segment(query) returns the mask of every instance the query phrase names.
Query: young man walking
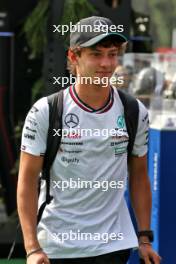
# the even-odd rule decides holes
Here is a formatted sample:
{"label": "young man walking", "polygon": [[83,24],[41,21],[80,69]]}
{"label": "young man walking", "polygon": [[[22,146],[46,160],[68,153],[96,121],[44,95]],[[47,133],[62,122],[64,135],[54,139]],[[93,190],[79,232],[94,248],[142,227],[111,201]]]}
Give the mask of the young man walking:
{"label": "young man walking", "polygon": [[[127,263],[131,249],[139,246],[139,252],[145,264],[160,264],[160,258],[151,246],[152,234],[150,227],[151,195],[149,180],[147,174],[147,148],[148,116],[145,107],[138,101],[139,113],[137,131],[131,156],[128,160],[128,150],[129,136],[124,116],[124,108],[120,98],[118,90],[110,86],[109,81],[118,63],[118,57],[126,43],[126,39],[116,26],[108,18],[98,17],[89,17],[78,22],[77,28],[70,36],[70,47],[68,52],[69,68],[77,77],[77,82],[63,91],[63,101],[62,128],[69,133],[63,133],[60,146],[50,172],[50,193],[53,198],[44,211],[41,219],[37,227],[38,195],[38,185],[39,175],[42,169],[46,149],[49,121],[49,108],[47,98],[45,97],[36,102],[28,114],[26,118],[23,130],[18,187],[18,210],[24,238],[25,247],[27,254],[27,264],[70,264],[74,263],[119,264]],[[129,185],[131,200],[135,213],[138,226],[138,239],[135,233],[124,197],[127,180],[128,169],[129,167]],[[39,204],[45,201],[45,180],[41,185]],[[74,129],[74,133],[70,132]]]}

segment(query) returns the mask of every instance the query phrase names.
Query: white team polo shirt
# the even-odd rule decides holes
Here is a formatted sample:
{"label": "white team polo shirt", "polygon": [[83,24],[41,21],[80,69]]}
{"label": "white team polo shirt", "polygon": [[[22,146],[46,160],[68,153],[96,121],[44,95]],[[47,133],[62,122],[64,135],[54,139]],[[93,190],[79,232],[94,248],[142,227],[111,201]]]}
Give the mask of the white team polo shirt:
{"label": "white team polo shirt", "polygon": [[[50,187],[50,192],[53,198],[50,204],[46,206],[41,220],[38,226],[38,239],[41,246],[50,258],[74,258],[95,256],[124,249],[137,247],[138,243],[124,197],[127,179],[127,155],[128,135],[124,118],[124,109],[116,88],[112,88],[109,98],[105,106],[100,109],[95,110],[82,102],[76,93],[74,86],[64,89],[64,103],[62,120],[64,132],[59,149],[51,170]],[[47,98],[45,97],[35,103],[26,118],[23,130],[21,150],[28,153],[38,156],[44,155],[46,148],[46,141],[48,129],[49,112]],[[133,150],[133,154],[139,156],[146,155],[147,149],[148,117],[146,108],[139,101],[139,119],[138,128]],[[39,204],[45,200],[45,182],[42,182]],[[57,136],[57,134],[53,130],[53,135]]]}

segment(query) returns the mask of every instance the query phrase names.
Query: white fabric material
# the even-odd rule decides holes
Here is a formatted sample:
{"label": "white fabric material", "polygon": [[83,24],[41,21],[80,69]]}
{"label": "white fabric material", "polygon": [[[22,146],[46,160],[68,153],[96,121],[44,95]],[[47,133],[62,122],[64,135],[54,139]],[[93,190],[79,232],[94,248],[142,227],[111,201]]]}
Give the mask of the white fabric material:
{"label": "white fabric material", "polygon": [[[95,256],[119,250],[136,247],[138,246],[137,240],[124,197],[124,193],[126,188],[127,172],[127,147],[128,135],[126,130],[126,126],[123,122],[124,109],[116,89],[114,87],[114,101],[112,106],[107,112],[99,114],[85,111],[76,104],[71,97],[68,88],[64,92],[63,128],[68,128],[69,122],[70,114],[74,114],[74,121],[79,124],[74,128],[101,129],[116,129],[116,136],[112,137],[96,136],[66,137],[62,138],[62,142],[56,158],[51,170],[51,194],[54,198],[50,204],[46,206],[40,223],[38,227],[38,238],[41,246],[50,258],[70,258]],[[37,156],[43,155],[46,149],[46,141],[49,115],[48,110],[47,98],[45,97],[36,102],[34,106],[27,116],[23,130],[21,150]],[[139,118],[139,123],[133,151],[134,155],[141,156],[145,155],[147,151],[147,139],[148,124],[147,111],[141,102],[139,102],[140,109]],[[93,188],[68,188],[63,191],[60,187],[61,181],[68,181],[71,179],[75,181],[89,181],[94,183]],[[101,183],[106,180],[109,183],[113,181],[117,183],[115,188],[110,187],[105,191],[102,186],[99,189],[95,183]],[[71,238],[70,232],[78,234],[90,234],[87,238],[80,237],[76,239]],[[42,185],[39,203],[45,200],[45,182]],[[60,233],[66,233],[65,238],[69,233],[69,238],[62,242]],[[105,240],[106,233],[109,234],[115,233],[113,239]],[[119,116],[122,123],[118,122]]]}

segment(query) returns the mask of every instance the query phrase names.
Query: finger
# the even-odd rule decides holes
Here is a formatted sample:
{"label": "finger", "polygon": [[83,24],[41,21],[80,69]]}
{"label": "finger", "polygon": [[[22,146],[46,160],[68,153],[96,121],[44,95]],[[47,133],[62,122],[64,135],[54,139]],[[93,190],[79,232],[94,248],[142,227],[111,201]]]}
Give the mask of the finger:
{"label": "finger", "polygon": [[152,264],[147,256],[145,257],[144,258],[144,263],[147,264]]}
{"label": "finger", "polygon": [[157,255],[152,256],[151,259],[151,263],[154,264],[160,264],[161,262],[161,257],[160,256],[156,254]]}
{"label": "finger", "polygon": [[50,264],[50,263],[49,259],[44,259],[38,264]]}
{"label": "finger", "polygon": [[50,262],[47,258],[44,263],[45,264],[50,264]]}

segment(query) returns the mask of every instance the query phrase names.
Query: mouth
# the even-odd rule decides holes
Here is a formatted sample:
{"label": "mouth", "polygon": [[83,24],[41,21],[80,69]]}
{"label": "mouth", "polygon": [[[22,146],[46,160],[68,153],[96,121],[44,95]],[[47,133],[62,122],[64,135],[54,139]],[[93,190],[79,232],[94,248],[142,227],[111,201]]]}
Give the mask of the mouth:
{"label": "mouth", "polygon": [[99,71],[95,73],[102,74],[111,74],[112,72]]}
{"label": "mouth", "polygon": [[106,72],[100,71],[102,72],[98,71],[100,72],[96,72],[96,75],[102,77],[106,77],[110,78],[112,76],[112,72]]}

